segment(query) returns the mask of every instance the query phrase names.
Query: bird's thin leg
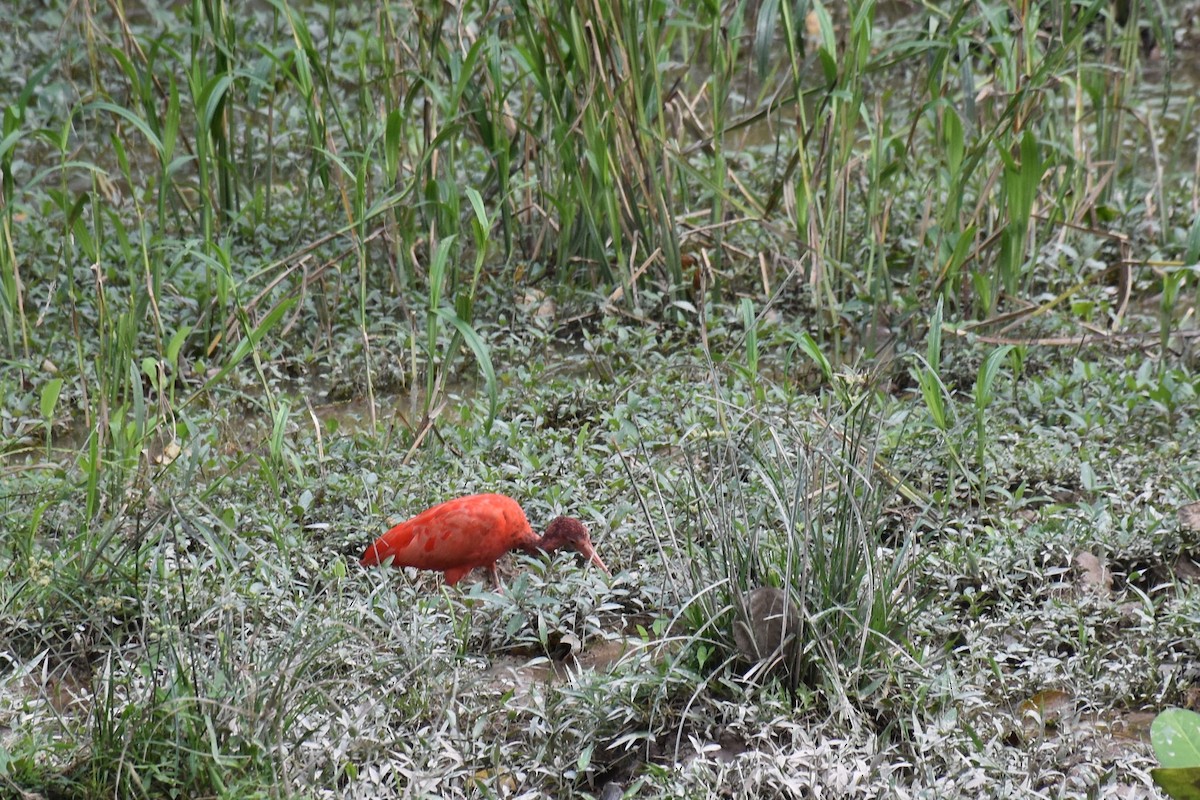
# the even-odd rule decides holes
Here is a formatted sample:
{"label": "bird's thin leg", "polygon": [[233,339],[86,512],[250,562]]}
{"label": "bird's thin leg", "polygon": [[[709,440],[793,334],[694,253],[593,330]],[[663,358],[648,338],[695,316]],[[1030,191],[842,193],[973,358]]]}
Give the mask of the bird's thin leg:
{"label": "bird's thin leg", "polygon": [[498,592],[503,592],[503,585],[500,579],[496,564],[494,563],[487,567],[493,587]]}

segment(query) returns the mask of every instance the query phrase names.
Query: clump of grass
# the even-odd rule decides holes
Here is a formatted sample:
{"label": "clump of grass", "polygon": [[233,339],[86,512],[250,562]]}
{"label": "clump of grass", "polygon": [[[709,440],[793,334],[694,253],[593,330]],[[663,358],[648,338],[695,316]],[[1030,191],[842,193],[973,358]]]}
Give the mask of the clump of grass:
{"label": "clump of grass", "polygon": [[589,282],[619,283],[626,301],[634,299],[640,275],[652,264],[662,264],[669,285],[681,285],[675,167],[668,154],[664,108],[671,90],[664,82],[664,71],[679,32],[663,8],[629,1],[571,6],[534,0],[513,4],[517,34],[510,55],[519,64],[525,89],[521,98],[530,117],[525,130],[540,162],[537,205],[554,209],[538,238],[554,236],[553,257],[564,268],[577,258],[591,264]]}
{"label": "clump of grass", "polygon": [[833,707],[854,707],[876,692],[893,658],[904,656],[911,620],[924,607],[917,569],[919,563],[910,529],[897,527],[892,504],[900,498],[895,479],[878,452],[878,426],[868,394],[827,423],[817,414],[805,419],[757,407],[729,408],[728,426],[722,432],[694,436],[688,447],[692,467],[671,503],[688,514],[677,528],[688,567],[683,577],[685,618],[698,635],[734,660],[738,651],[737,627],[756,624],[754,606],[745,599],[770,586],[792,605],[787,625],[778,635],[780,665],[788,691],[821,689]]}

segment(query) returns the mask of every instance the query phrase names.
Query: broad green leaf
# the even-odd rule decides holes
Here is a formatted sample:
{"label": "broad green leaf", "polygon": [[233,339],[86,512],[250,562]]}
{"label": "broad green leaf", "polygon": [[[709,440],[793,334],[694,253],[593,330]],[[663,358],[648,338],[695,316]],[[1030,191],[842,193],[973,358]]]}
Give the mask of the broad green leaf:
{"label": "broad green leaf", "polygon": [[155,150],[156,156],[161,157],[165,151],[162,142],[155,132],[150,128],[146,121],[127,109],[112,103],[104,101],[99,101],[88,105],[84,108],[84,112],[96,110],[108,112],[124,119],[136,128],[147,140]]}
{"label": "broad green leaf", "polygon": [[936,374],[940,371],[940,357],[942,337],[943,307],[943,300],[939,298],[935,309],[930,318],[927,346],[927,360],[929,368]]}
{"label": "broad green leaf", "polygon": [[1200,766],[1190,768],[1159,768],[1150,770],[1153,780],[1159,786],[1174,800],[1200,800]]}
{"label": "broad green leaf", "polygon": [[142,386],[140,366],[137,362],[131,359],[129,363],[130,393],[133,404],[133,423],[136,427],[137,435],[139,436],[146,430],[148,421],[145,394]]}
{"label": "broad green leaf", "polygon": [[0,141],[0,162],[4,161],[7,154],[25,134],[25,130],[17,129],[4,136]]}
{"label": "broad green leaf", "polygon": [[818,22],[821,43],[818,50],[818,54],[827,84],[831,86],[836,84],[838,72],[837,37],[830,13],[819,0],[815,0],[812,9]]}
{"label": "broad green leaf", "polygon": [[917,375],[921,393],[935,425],[940,430],[947,430],[949,426],[949,421],[942,391],[942,384],[934,370],[926,369],[919,369]]}
{"label": "broad green leaf", "polygon": [[456,238],[454,234],[442,239],[437,243],[429,271],[429,306],[431,310],[439,308],[444,287],[444,282],[451,249]]}
{"label": "broad green leaf", "polygon": [[978,374],[975,392],[975,405],[978,410],[983,410],[990,404],[993,396],[993,386],[1001,364],[1013,348],[1013,345],[1004,345],[992,351],[983,361]]}
{"label": "broad green leaf", "polygon": [[746,350],[747,366],[751,375],[756,377],[758,370],[758,359],[759,353],[758,349],[757,330],[753,301],[748,298],[742,298],[740,306],[746,335]]}
{"label": "broad green leaf", "polygon": [[53,378],[46,383],[42,388],[40,399],[40,408],[43,419],[49,424],[53,419],[54,413],[60,394],[63,384],[63,379],[59,378]]}
{"label": "broad green leaf", "polygon": [[290,414],[290,401],[285,397],[280,403],[274,414],[272,432],[269,444],[269,450],[272,458],[277,464],[281,461],[284,448],[284,439]]}
{"label": "broad green leaf", "polygon": [[1200,215],[1197,215],[1192,224],[1186,243],[1186,248],[1184,258],[1185,265],[1192,266],[1200,263]]}
{"label": "broad green leaf", "polygon": [[386,115],[384,142],[384,152],[385,174],[389,183],[394,183],[398,172],[399,162],[399,154],[402,131],[402,118],[399,109],[394,109]]}
{"label": "broad green leaf", "polygon": [[183,325],[174,333],[169,341],[166,351],[167,360],[177,371],[179,366],[178,359],[179,353],[187,337],[191,333],[191,328],[187,325]]}
{"label": "broad green leaf", "polygon": [[954,245],[947,263],[942,272],[947,278],[946,284],[953,288],[957,283],[957,276],[962,266],[965,262],[975,242],[975,226],[969,226],[958,234],[956,238],[952,237]]}
{"label": "broad green leaf", "polygon": [[1156,756],[1163,767],[1172,768],[1200,768],[1200,714],[1189,710],[1178,708],[1170,708],[1160,713],[1151,724],[1151,740]]}
{"label": "broad green leaf", "polygon": [[777,52],[774,46],[780,22],[779,18],[780,6],[779,0],[765,0],[758,6],[753,43],[753,50],[758,78],[765,78],[768,74],[771,60]]}
{"label": "broad green leaf", "polygon": [[1085,461],[1080,464],[1080,484],[1083,489],[1087,491],[1095,491],[1098,485],[1098,481],[1094,470],[1089,461]]}
{"label": "broad green leaf", "polygon": [[795,337],[795,341],[800,350],[810,357],[818,366],[827,382],[832,380],[832,368],[830,362],[824,355],[819,346],[812,336],[806,331]]}
{"label": "broad green leaf", "polygon": [[464,191],[471,205],[481,230],[486,232],[490,227],[485,206],[482,198],[479,192],[472,187],[465,187]]}
{"label": "broad green leaf", "polygon": [[594,748],[594,743],[590,743],[582,749],[577,760],[577,770],[581,772],[585,772],[590,764],[592,755]]}
{"label": "broad green leaf", "polygon": [[961,169],[964,155],[964,129],[960,118],[956,110],[952,107],[946,107],[943,119],[943,137],[946,149],[945,153],[948,170],[951,176],[956,176]]}
{"label": "broad green leaf", "polygon": [[142,372],[150,382],[156,392],[161,392],[162,388],[160,380],[160,372],[157,359],[150,357],[144,357],[141,362],[141,366]]}

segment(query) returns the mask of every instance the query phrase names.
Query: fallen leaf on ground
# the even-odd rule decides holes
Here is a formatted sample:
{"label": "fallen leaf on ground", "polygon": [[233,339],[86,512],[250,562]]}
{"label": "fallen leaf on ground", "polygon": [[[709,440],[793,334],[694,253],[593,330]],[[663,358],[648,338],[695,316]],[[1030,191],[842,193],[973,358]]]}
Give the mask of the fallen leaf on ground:
{"label": "fallen leaf on ground", "polygon": [[1074,564],[1079,574],[1079,582],[1082,587],[1105,593],[1112,592],[1112,575],[1097,556],[1084,550],[1074,556]]}
{"label": "fallen leaf on ground", "polygon": [[1045,729],[1054,729],[1064,717],[1072,713],[1074,709],[1073,695],[1063,690],[1045,690],[1034,695],[1021,703],[1018,713],[1024,732],[1027,737]]}
{"label": "fallen leaf on ground", "polygon": [[1174,573],[1176,577],[1181,580],[1196,580],[1200,579],[1200,565],[1198,565],[1196,560],[1189,552],[1182,552],[1176,560],[1174,567]]}
{"label": "fallen leaf on ground", "polygon": [[1194,502],[1183,506],[1178,509],[1178,516],[1181,527],[1193,531],[1200,531],[1200,502]]}

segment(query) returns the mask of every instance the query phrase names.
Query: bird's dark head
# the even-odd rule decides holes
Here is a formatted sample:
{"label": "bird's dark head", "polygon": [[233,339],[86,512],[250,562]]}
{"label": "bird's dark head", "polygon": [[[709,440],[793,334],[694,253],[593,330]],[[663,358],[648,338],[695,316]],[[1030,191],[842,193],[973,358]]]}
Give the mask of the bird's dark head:
{"label": "bird's dark head", "polygon": [[576,519],[563,516],[559,516],[552,521],[547,528],[545,534],[539,543],[539,547],[548,552],[563,548],[569,549],[578,552],[605,572],[611,575],[610,571],[594,550],[587,528],[583,523]]}

